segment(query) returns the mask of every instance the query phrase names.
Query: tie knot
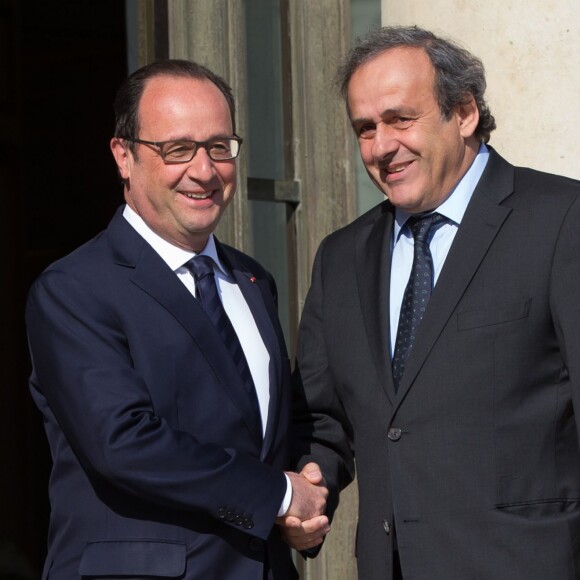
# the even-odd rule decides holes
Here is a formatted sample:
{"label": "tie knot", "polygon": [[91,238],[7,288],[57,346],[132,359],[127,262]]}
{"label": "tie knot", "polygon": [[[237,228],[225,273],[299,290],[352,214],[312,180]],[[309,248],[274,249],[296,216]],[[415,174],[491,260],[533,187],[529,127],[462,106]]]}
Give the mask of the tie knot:
{"label": "tie knot", "polygon": [[210,256],[202,255],[198,255],[191,259],[187,264],[188,268],[196,281],[208,275],[214,275],[214,260]]}
{"label": "tie knot", "polygon": [[443,216],[437,213],[433,213],[423,216],[410,218],[408,222],[414,237],[415,242],[425,242],[428,238],[430,232],[434,225],[439,224],[445,220]]}

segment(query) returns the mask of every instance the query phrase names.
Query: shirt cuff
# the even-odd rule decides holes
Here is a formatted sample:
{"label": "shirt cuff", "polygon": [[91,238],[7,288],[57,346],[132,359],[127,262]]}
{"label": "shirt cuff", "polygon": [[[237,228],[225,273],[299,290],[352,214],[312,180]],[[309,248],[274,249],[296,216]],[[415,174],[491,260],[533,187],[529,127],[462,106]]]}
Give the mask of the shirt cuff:
{"label": "shirt cuff", "polygon": [[288,475],[284,474],[286,479],[287,489],[280,508],[278,512],[278,517],[284,516],[287,512],[290,506],[292,498],[292,488],[290,480]]}

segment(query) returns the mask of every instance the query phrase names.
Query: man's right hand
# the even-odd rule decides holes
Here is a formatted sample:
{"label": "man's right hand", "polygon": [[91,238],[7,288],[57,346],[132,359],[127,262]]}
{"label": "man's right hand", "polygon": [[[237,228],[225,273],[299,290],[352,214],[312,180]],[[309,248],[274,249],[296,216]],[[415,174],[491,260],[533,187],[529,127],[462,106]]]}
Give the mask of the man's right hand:
{"label": "man's right hand", "polygon": [[325,536],[330,530],[328,518],[324,514],[328,492],[325,481],[319,467],[316,463],[310,463],[305,466],[300,474],[285,472],[291,481],[292,489],[292,498],[290,506],[286,514],[277,520],[283,537],[288,544],[293,548],[300,551],[315,548],[323,542]]}
{"label": "man's right hand", "polygon": [[328,496],[328,490],[320,469],[316,463],[310,463],[305,465],[300,474],[292,472],[285,472],[289,478],[292,486],[292,499],[288,510],[284,517],[292,516],[297,518],[301,521],[308,520],[316,516],[324,515],[326,507],[326,500]]}

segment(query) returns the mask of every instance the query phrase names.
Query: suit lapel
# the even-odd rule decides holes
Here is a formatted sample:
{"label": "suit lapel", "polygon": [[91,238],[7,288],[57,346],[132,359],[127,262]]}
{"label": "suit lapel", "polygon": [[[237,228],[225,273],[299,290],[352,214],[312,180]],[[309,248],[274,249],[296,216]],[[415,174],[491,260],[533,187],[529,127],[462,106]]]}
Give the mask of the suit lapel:
{"label": "suit lapel", "polygon": [[262,446],[262,437],[259,420],[251,400],[246,393],[234,364],[225,346],[200,305],[191,295],[175,274],[160,257],[131,227],[124,219],[119,212],[112,222],[108,230],[111,237],[116,263],[133,268],[132,282],[153,298],[164,308],[185,328],[207,360],[216,376],[232,400],[258,445]]}
{"label": "suit lapel", "polygon": [[498,204],[513,192],[513,168],[492,150],[488,164],[472,197],[449,252],[416,337],[398,393],[398,403],[403,400],[444,327],[454,312],[460,300],[511,210]]}
{"label": "suit lapel", "polygon": [[393,207],[387,202],[383,202],[377,211],[381,211],[379,218],[359,230],[356,239],[356,270],[361,308],[371,353],[379,380],[383,386],[390,401],[394,400],[395,394],[390,361],[390,319],[389,294],[391,263],[391,240],[394,217]]}

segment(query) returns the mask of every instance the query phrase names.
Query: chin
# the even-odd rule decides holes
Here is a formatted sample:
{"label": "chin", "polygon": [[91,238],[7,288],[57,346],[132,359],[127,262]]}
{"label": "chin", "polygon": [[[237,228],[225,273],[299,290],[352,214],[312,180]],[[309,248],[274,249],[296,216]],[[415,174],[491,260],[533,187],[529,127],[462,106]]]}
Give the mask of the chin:
{"label": "chin", "polygon": [[421,204],[420,203],[408,197],[396,194],[386,193],[387,197],[394,206],[410,213],[413,213],[414,211],[418,211],[417,207]]}

